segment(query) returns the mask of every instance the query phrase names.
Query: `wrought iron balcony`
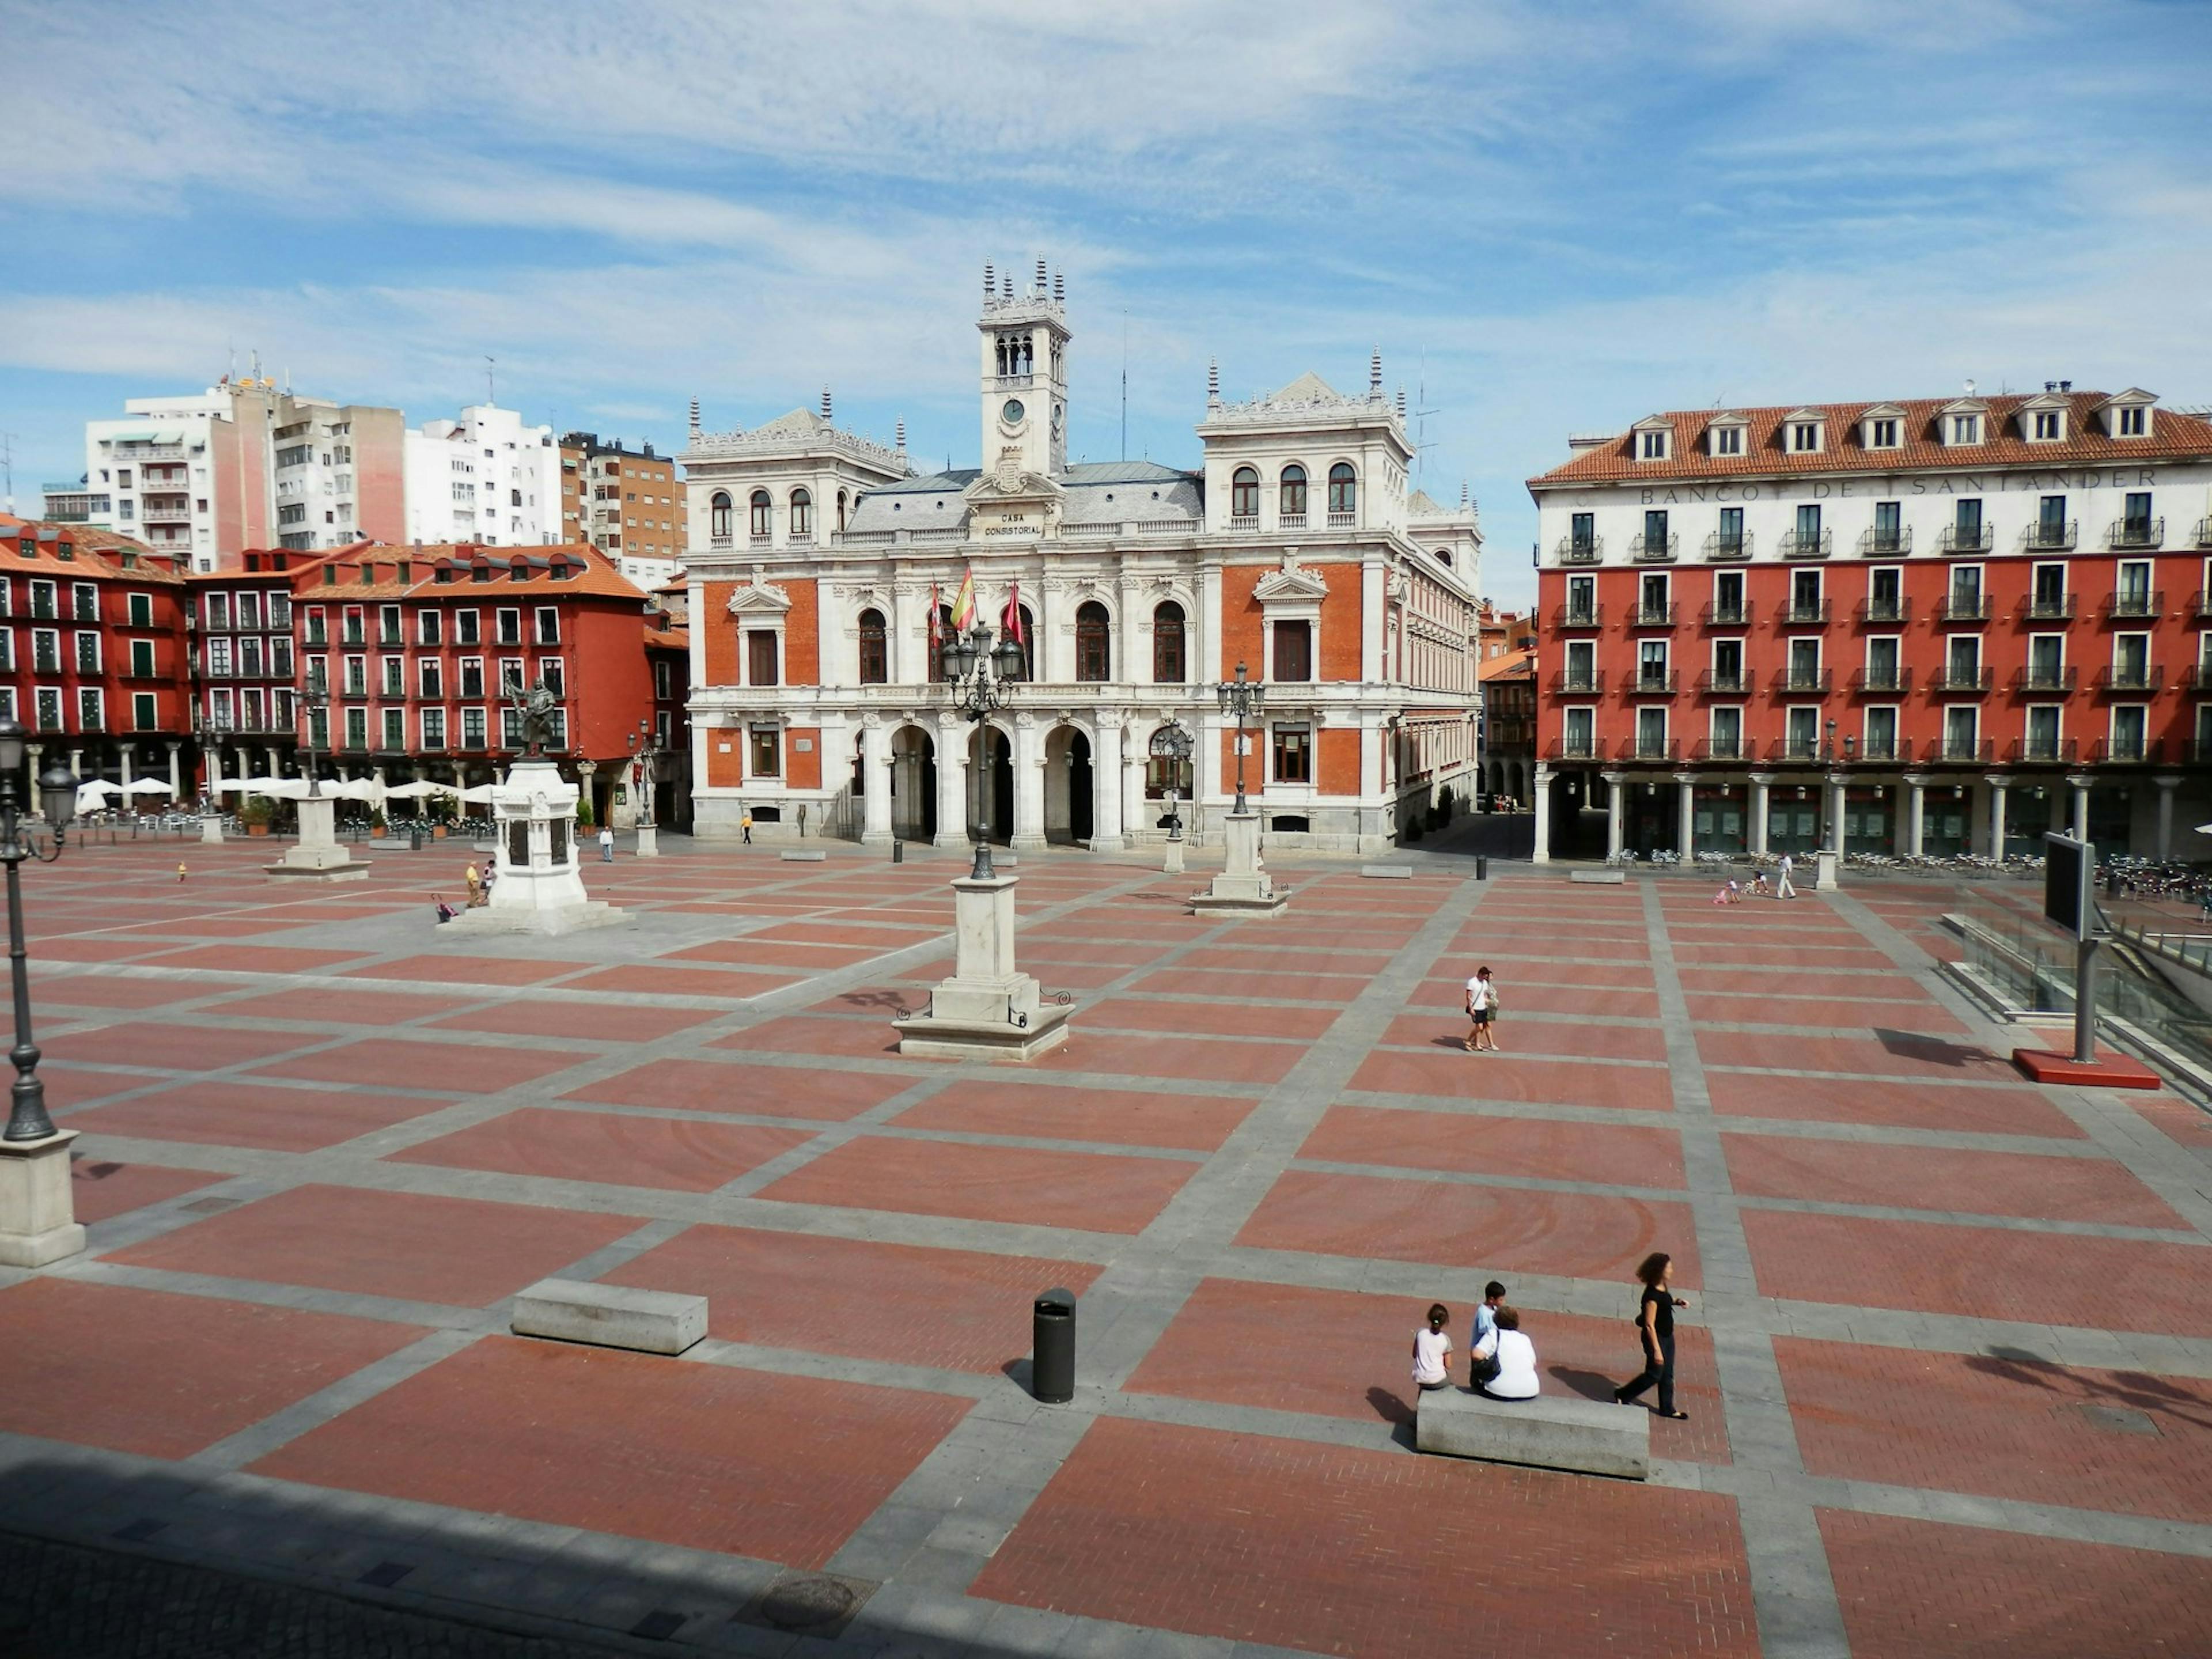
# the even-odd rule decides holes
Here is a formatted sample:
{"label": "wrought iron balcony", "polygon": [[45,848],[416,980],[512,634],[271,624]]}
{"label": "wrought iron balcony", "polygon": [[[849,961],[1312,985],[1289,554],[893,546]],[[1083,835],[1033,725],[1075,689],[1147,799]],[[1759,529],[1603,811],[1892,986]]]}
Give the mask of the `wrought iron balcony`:
{"label": "wrought iron balcony", "polygon": [[1551,690],[1556,695],[1598,695],[1603,692],[1605,677],[1602,670],[1578,671],[1565,668],[1555,673],[1551,679]]}
{"label": "wrought iron balcony", "polygon": [[1740,670],[1731,672],[1709,669],[1699,675],[1696,683],[1698,691],[1706,695],[1728,696],[1741,696],[1749,694],[1751,684],[1747,676]]}
{"label": "wrought iron balcony", "polygon": [[2153,518],[2124,518],[2113,521],[2107,528],[2106,544],[2110,548],[2150,550],[2162,547],[2165,538],[2165,521],[2162,516]]}
{"label": "wrought iron balcony", "polygon": [[1601,537],[1594,535],[1587,538],[1565,537],[1559,539],[1555,550],[1558,562],[1564,564],[1595,564],[1601,559],[1603,541]]}
{"label": "wrought iron balcony", "polygon": [[1929,690],[1941,695],[1985,695],[1992,687],[1993,672],[1987,668],[1967,669],[1946,665],[1931,675]]}
{"label": "wrought iron balcony", "polygon": [[1638,603],[1630,614],[1629,625],[1633,628],[1673,627],[1676,621],[1678,609],[1673,602],[1662,605]]}
{"label": "wrought iron balcony", "polygon": [[2212,514],[2197,521],[2193,532],[2194,545],[2200,548],[2212,547]]}
{"label": "wrought iron balcony", "polygon": [[1680,540],[1679,533],[1669,533],[1657,538],[1638,533],[1632,538],[1631,551],[1632,560],[1638,563],[1671,562],[1675,559]]}
{"label": "wrought iron balcony", "polygon": [[1794,600],[1785,602],[1777,611],[1778,623],[1785,626],[1825,625],[1830,618],[1830,603],[1824,598],[1816,603],[1808,604]]}
{"label": "wrought iron balcony", "polygon": [[1832,687],[1832,672],[1824,668],[1809,672],[1785,669],[1777,673],[1772,683],[1772,690],[1778,694],[1803,695],[1825,695]]}
{"label": "wrought iron balcony", "polygon": [[1780,555],[1785,559],[1818,559],[1829,557],[1832,545],[1832,531],[1824,529],[1814,532],[1792,531],[1784,532],[1779,542]]}
{"label": "wrought iron balcony", "polygon": [[1995,744],[1993,739],[1963,740],[1948,736],[1929,739],[1920,757],[1924,763],[1944,764],[1987,764],[1994,759]]}
{"label": "wrought iron balcony", "polygon": [[2146,664],[2136,667],[2113,665],[2099,671],[2096,684],[2099,691],[2104,693],[2147,693],[2158,691],[2162,684],[2162,668],[2156,665]]}
{"label": "wrought iron balcony", "polygon": [[1717,562],[1743,561],[1751,557],[1753,549],[1753,538],[1751,532],[1742,532],[1726,538],[1717,531],[1707,534],[1704,543],[1704,551],[1706,560]]}
{"label": "wrought iron balcony", "polygon": [[1742,626],[1747,623],[1750,615],[1748,608],[1742,601],[1728,604],[1715,601],[1708,603],[1700,614],[1702,623],[1708,626]]}
{"label": "wrought iron balcony", "polygon": [[2160,764],[2165,761],[2166,744],[2162,739],[2152,738],[2132,739],[2108,737],[2097,739],[2093,745],[2089,758],[2094,763],[2116,764]]}
{"label": "wrought iron balcony", "polygon": [[1587,738],[1562,737],[1551,741],[1547,749],[1547,757],[1551,760],[1593,760],[1598,758],[1598,742],[1594,737]]}
{"label": "wrought iron balcony", "polygon": [[1601,628],[1603,606],[1594,604],[1589,606],[1561,605],[1554,609],[1552,620],[1555,629],[1580,629]]}
{"label": "wrought iron balcony", "polygon": [[2006,750],[2006,759],[2012,763],[2072,764],[2078,759],[2079,743],[2077,738],[2039,739],[2031,738],[2014,740]]}
{"label": "wrought iron balcony", "polygon": [[1953,525],[1943,529],[1939,538],[1939,550],[1944,553],[1978,553],[1990,551],[1993,544],[1993,532],[1988,526],[1966,526]]}
{"label": "wrought iron balcony", "polygon": [[1850,683],[1853,692],[1861,695],[1878,694],[1903,695],[1910,691],[1913,679],[1913,672],[1911,666],[1895,666],[1887,669],[1863,668],[1853,673]]}
{"label": "wrought iron balcony", "polygon": [[1893,763],[1900,760],[1899,747],[1896,738],[1893,735],[1881,738],[1869,738],[1860,744],[1856,758],[1860,763]]}
{"label": "wrought iron balcony", "polygon": [[1937,620],[1945,623],[1984,623],[1990,620],[1992,613],[1991,599],[1986,592],[1954,592],[1946,595],[1937,605]]}
{"label": "wrought iron balcony", "polygon": [[1674,695],[1678,688],[1678,675],[1673,671],[1644,671],[1639,669],[1633,678],[1626,683],[1623,689],[1626,695],[1633,696]]}
{"label": "wrought iron balcony", "polygon": [[1698,741],[1692,750],[1692,758],[1698,761],[1748,761],[1755,758],[1755,746],[1740,735],[1733,737],[1710,737]]}
{"label": "wrought iron balcony", "polygon": [[2027,551],[2050,551],[2071,550],[2078,544],[2078,520],[2039,520],[2027,526],[2021,534],[2021,548]]}
{"label": "wrought iron balcony", "polygon": [[1870,528],[1860,533],[1857,543],[1859,554],[1868,557],[1886,557],[1909,555],[1912,548],[1913,532],[1910,526],[1902,526],[1893,531]]}
{"label": "wrought iron balcony", "polygon": [[2042,668],[2029,666],[2015,671],[2012,679],[2012,687],[2015,693],[2025,696],[2045,695],[2069,695],[2075,689],[2077,676],[2075,667]]}
{"label": "wrought iron balcony", "polygon": [[1672,762],[1680,760],[1680,741],[1672,738],[1659,739],[1639,735],[1623,739],[1616,750],[1615,758],[1621,761]]}
{"label": "wrought iron balcony", "polygon": [[1899,624],[1909,623],[1912,615],[1912,601],[1908,596],[1892,599],[1871,599],[1859,602],[1855,611],[1861,624]]}
{"label": "wrought iron balcony", "polygon": [[2154,620],[2162,617],[2165,608],[2163,592],[2120,592],[2109,595],[2103,605],[2104,615],[2109,619],[2130,621]]}
{"label": "wrought iron balcony", "polygon": [[1788,761],[1808,763],[1821,763],[1826,757],[1823,744],[1818,737],[1802,738],[1787,736],[1770,741],[1766,757],[1772,761]]}
{"label": "wrought iron balcony", "polygon": [[2075,615],[2078,596],[2071,592],[2058,595],[2031,596],[2021,600],[2019,606],[2020,616],[2031,622],[2072,620]]}
{"label": "wrought iron balcony", "polygon": [[2185,689],[2200,691],[2212,690],[2212,663],[2199,662],[2185,671],[2182,684]]}

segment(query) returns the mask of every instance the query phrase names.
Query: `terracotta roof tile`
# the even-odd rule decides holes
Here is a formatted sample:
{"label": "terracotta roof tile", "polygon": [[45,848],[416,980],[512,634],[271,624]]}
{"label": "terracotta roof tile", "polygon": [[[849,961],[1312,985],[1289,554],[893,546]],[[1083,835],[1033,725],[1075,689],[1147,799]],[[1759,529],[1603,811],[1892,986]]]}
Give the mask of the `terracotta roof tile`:
{"label": "terracotta roof tile", "polygon": [[[39,568],[79,580],[112,580],[143,586],[181,585],[184,579],[166,554],[118,532],[84,525],[48,523],[0,514],[0,574]],[[27,532],[35,547],[32,556],[25,557],[20,550]],[[125,556],[139,561],[133,568],[125,568]],[[58,551],[66,545],[72,556],[64,561]]]}

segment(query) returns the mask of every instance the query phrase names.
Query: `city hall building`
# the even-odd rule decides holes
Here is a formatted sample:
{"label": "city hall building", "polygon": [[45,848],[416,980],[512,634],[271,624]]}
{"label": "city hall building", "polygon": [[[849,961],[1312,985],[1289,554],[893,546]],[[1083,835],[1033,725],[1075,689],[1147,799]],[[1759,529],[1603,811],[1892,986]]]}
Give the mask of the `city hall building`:
{"label": "city hall building", "polygon": [[[1163,836],[1166,793],[1182,795],[1187,832],[1209,842],[1237,789],[1237,736],[1214,689],[1243,669],[1267,691],[1244,759],[1247,788],[1272,840],[1346,852],[1378,849],[1448,790],[1462,803],[1474,788],[1474,617],[1481,539],[1474,507],[1445,509],[1411,487],[1405,405],[1384,394],[1378,356],[1363,392],[1342,395],[1311,374],[1253,402],[1225,402],[1210,385],[1193,470],[1143,462],[1069,463],[1066,437],[1074,380],[1064,286],[1040,261],[1031,283],[986,270],[979,318],[979,465],[923,473],[909,464],[902,428],[888,448],[835,425],[830,398],[743,433],[693,430],[685,453],[696,830],[732,836],[749,813],[758,834],[958,842],[965,836],[971,769],[983,769],[981,797],[992,836],[1021,849],[1065,842],[1115,850]],[[1018,618],[1028,665],[1024,680],[980,728],[954,708],[931,643],[951,631],[952,600],[971,571],[979,619]],[[1192,760],[1178,764],[1156,738],[1175,720],[1193,738]]]}
{"label": "city hall building", "polygon": [[1820,846],[1896,854],[2036,851],[2045,830],[2074,826],[2110,848],[2162,855],[2212,853],[2190,827],[2212,815],[2212,427],[2138,389],[2106,396],[2055,381],[2036,394],[1654,414],[1622,434],[1570,441],[1578,453],[1528,483],[1538,506],[1541,646],[1535,854],[1805,852]]}

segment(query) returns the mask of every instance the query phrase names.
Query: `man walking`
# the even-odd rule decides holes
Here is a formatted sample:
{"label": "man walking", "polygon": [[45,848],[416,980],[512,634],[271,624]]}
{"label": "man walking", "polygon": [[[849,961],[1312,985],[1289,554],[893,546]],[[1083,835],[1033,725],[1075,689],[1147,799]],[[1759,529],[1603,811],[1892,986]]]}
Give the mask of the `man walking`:
{"label": "man walking", "polygon": [[749,808],[743,810],[741,819],[742,844],[751,845],[752,836],[753,818]]}
{"label": "man walking", "polygon": [[1778,881],[1776,892],[1777,899],[1793,898],[1797,896],[1791,880],[1794,861],[1790,854],[1785,852],[1781,857],[1778,870]]}
{"label": "man walking", "polygon": [[614,861],[614,837],[611,826],[603,825],[599,830],[598,838],[602,863],[611,863]]}

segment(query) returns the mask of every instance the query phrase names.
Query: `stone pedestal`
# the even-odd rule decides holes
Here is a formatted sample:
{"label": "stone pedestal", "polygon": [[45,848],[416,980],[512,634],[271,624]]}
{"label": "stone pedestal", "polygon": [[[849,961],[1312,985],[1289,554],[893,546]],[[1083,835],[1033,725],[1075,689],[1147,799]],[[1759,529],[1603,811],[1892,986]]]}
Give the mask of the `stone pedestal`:
{"label": "stone pedestal", "polygon": [[354,860],[349,850],[336,842],[334,829],[336,800],[330,796],[312,796],[297,799],[300,838],[276,864],[264,867],[271,878],[330,882],[366,879],[370,867],[368,862]]}
{"label": "stone pedestal", "polygon": [[1816,853],[1815,890],[1834,890],[1838,887],[1838,856],[1833,850],[1824,848]]}
{"label": "stone pedestal", "polygon": [[494,785],[491,796],[495,836],[495,880],[488,903],[463,913],[446,926],[448,933],[528,933],[555,935],[624,921],[625,913],[604,902],[590,900],[580,875],[574,815],[580,792],[550,761],[527,758],[514,763],[504,782]]}
{"label": "stone pedestal", "polygon": [[36,1142],[0,1142],[0,1266],[29,1268],[42,1267],[83,1250],[86,1231],[74,1220],[70,1147],[78,1135],[75,1130],[62,1130]]}
{"label": "stone pedestal", "polygon": [[1185,842],[1179,838],[1171,837],[1166,843],[1163,869],[1164,873],[1179,874],[1185,871]]}
{"label": "stone pedestal", "polygon": [[201,835],[200,839],[204,844],[222,844],[224,841],[221,817],[215,815],[206,815],[200,819]]}
{"label": "stone pedestal", "polygon": [[895,1020],[902,1055],[1020,1062],[1033,1059],[1065,1042],[1070,1010],[1061,1006],[1045,1006],[1036,979],[1018,970],[1015,957],[1015,877],[996,876],[985,879],[956,878],[956,963],[954,974],[933,989],[928,1011]]}
{"label": "stone pedestal", "polygon": [[648,823],[637,826],[636,836],[635,855],[639,857],[658,857],[657,825]]}
{"label": "stone pedestal", "polygon": [[1267,916],[1280,915],[1287,906],[1290,893],[1275,890],[1260,854],[1260,820],[1257,812],[1229,812],[1222,820],[1226,860],[1224,870],[1214,878],[1207,890],[1193,896],[1191,905],[1197,913]]}

